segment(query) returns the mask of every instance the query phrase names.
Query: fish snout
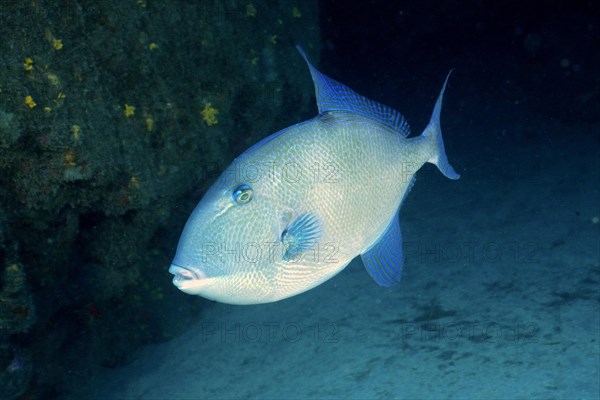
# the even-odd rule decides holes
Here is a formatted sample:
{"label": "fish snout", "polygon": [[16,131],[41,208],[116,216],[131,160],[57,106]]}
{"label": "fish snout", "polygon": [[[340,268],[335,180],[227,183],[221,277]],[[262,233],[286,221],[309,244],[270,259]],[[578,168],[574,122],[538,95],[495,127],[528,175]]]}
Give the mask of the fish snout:
{"label": "fish snout", "polygon": [[199,274],[192,270],[187,268],[172,264],[169,269],[169,273],[174,275],[173,279],[173,283],[177,286],[181,283],[192,280],[199,280],[203,278]]}
{"label": "fish snout", "polygon": [[185,293],[197,295],[204,295],[207,289],[214,285],[217,281],[216,279],[210,277],[201,269],[194,267],[183,267],[172,263],[168,271],[174,276],[172,281],[173,285]]}

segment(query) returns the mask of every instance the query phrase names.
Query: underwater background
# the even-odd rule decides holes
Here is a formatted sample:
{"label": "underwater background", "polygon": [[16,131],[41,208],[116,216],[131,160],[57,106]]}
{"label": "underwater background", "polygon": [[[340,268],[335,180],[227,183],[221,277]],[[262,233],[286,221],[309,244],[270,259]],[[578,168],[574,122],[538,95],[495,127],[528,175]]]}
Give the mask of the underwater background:
{"label": "underwater background", "polygon": [[[336,0],[258,1],[209,0],[187,1],[118,0],[79,1],[0,0],[0,399],[396,398],[401,399],[599,399],[600,387],[600,15],[593,1],[346,1]],[[401,284],[393,288],[377,287],[358,259],[331,280],[303,294],[276,303],[252,306],[230,306],[183,294],[172,285],[168,269],[187,216],[220,172],[242,151],[271,133],[316,115],[314,91],[307,68],[293,46],[302,45],[320,70],[366,97],[395,108],[407,118],[416,134],[425,126],[446,73],[453,68],[441,116],[447,155],[462,179],[447,181],[433,166],[424,167],[401,212],[406,261]]]}

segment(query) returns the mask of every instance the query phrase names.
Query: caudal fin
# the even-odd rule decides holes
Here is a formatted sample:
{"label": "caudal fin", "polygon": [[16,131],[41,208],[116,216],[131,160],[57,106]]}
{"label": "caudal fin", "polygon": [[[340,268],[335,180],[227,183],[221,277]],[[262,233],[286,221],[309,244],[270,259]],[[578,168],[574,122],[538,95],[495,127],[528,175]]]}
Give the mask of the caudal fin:
{"label": "caudal fin", "polygon": [[429,123],[423,132],[423,136],[429,138],[432,142],[433,151],[432,152],[432,157],[427,161],[437,166],[440,171],[447,177],[454,180],[459,179],[460,176],[449,163],[445,151],[440,122],[440,116],[442,105],[443,97],[449,77],[452,71],[452,69],[448,74],[438,97]]}

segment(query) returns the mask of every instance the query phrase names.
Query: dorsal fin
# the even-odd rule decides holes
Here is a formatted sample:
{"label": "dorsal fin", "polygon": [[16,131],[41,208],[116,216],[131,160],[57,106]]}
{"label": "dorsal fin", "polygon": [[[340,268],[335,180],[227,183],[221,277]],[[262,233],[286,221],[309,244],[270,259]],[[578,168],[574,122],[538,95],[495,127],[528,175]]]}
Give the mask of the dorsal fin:
{"label": "dorsal fin", "polygon": [[319,113],[330,111],[348,111],[371,119],[384,125],[406,137],[410,134],[410,128],[408,122],[400,113],[393,109],[364,97],[355,92],[346,86],[328,77],[317,70],[309,61],[304,51],[300,46],[296,46],[298,50],[308,65],[314,83],[318,109]]}

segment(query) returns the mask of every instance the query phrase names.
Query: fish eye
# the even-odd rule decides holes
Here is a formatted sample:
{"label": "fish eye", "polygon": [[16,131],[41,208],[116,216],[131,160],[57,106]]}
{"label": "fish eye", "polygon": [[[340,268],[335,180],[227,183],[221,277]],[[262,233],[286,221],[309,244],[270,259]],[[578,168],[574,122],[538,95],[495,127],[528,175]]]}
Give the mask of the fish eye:
{"label": "fish eye", "polygon": [[243,184],[236,187],[233,191],[232,195],[233,199],[238,205],[242,205],[246,204],[250,202],[253,196],[253,189],[247,185]]}

